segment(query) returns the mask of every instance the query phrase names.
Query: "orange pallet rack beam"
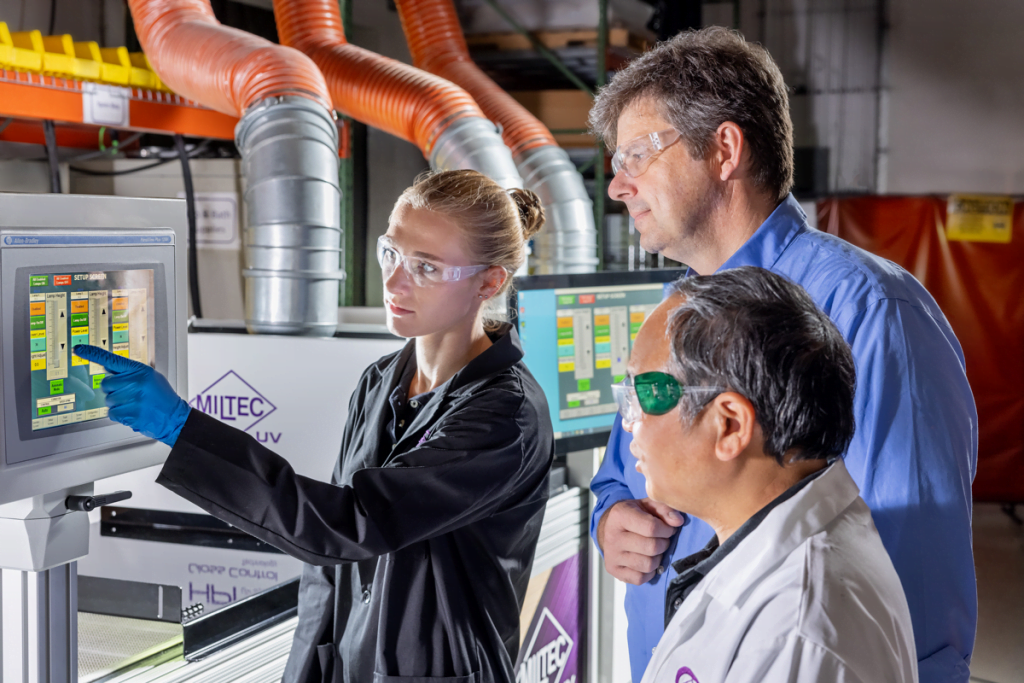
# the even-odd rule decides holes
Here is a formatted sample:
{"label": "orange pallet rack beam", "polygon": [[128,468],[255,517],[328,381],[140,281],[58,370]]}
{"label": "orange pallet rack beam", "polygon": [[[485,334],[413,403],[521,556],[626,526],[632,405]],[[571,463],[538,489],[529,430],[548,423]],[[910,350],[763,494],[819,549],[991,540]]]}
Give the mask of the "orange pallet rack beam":
{"label": "orange pallet rack beam", "polygon": [[[233,140],[237,118],[201,106],[176,94],[134,87],[125,87],[129,107],[128,126],[115,126],[120,130],[170,134],[179,134],[197,137]],[[83,81],[21,71],[0,69],[0,118],[38,119],[80,124],[88,124],[83,114]]]}

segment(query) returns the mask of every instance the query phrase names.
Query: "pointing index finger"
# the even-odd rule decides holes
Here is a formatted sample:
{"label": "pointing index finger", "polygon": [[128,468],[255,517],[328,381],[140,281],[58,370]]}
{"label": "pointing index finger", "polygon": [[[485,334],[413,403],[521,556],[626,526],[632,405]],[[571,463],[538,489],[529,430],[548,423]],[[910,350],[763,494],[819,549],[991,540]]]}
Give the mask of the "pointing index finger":
{"label": "pointing index finger", "polygon": [[76,345],[73,349],[73,353],[83,359],[96,363],[105,367],[108,371],[116,374],[131,371],[137,364],[136,362],[95,346],[82,344],[84,345]]}

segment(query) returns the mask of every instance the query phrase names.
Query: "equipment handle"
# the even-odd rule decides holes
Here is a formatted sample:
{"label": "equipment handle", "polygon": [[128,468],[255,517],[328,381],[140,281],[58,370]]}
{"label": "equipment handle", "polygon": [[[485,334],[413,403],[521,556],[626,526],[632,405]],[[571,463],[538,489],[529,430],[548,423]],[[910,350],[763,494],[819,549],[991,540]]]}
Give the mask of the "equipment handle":
{"label": "equipment handle", "polygon": [[66,498],[65,505],[68,510],[89,512],[96,508],[108,505],[132,498],[132,492],[128,491],[118,491],[98,496],[77,496],[73,495]]}

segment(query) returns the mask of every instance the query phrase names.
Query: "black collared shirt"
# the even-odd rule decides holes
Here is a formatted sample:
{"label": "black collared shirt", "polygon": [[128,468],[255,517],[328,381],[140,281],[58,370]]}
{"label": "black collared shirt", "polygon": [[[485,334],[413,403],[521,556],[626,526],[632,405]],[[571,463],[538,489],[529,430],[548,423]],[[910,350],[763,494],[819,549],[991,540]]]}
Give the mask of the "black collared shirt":
{"label": "black collared shirt", "polygon": [[412,354],[406,362],[400,380],[388,398],[391,411],[391,416],[387,428],[392,440],[392,445],[396,445],[404,434],[408,425],[413,422],[420,409],[430,401],[436,389],[409,398],[408,394],[417,369],[415,354]]}
{"label": "black collared shirt", "polygon": [[792,497],[811,481],[826,471],[826,467],[807,476],[785,491],[741,525],[721,546],[717,535],[713,536],[706,546],[701,550],[671,564],[678,576],[669,583],[666,594],[665,617],[666,628],[674,615],[705,576],[713,569],[747,537],[753,532],[775,507]]}
{"label": "black collared shirt", "polygon": [[298,595],[298,624],[283,680],[292,683],[364,683],[374,680],[463,680],[478,683],[515,683],[521,613],[548,495],[548,473],[555,448],[548,408],[542,389],[522,362],[523,352],[516,331],[507,324],[491,336],[493,344],[437,389],[394,444],[386,426],[393,415],[389,400],[415,351],[415,342],[367,367],[352,395],[339,458],[330,484],[295,474],[287,460],[269,451],[251,436],[198,411],[192,411],[157,481],[227,522],[306,562]]}

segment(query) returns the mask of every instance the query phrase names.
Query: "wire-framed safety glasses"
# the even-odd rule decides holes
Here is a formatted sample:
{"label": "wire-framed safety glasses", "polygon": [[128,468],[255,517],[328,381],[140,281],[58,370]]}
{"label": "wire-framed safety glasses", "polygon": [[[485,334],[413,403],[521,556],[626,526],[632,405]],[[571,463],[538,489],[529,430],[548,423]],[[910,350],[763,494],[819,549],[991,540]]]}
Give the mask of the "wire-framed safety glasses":
{"label": "wire-framed safety glasses", "polygon": [[635,178],[645,173],[653,162],[665,149],[674,144],[680,139],[681,135],[677,130],[671,128],[666,130],[650,133],[630,140],[618,146],[611,160],[612,171],[616,174],[623,172],[627,177]]}
{"label": "wire-framed safety glasses", "polygon": [[388,280],[400,265],[416,286],[423,287],[463,280],[489,268],[489,265],[452,266],[438,261],[412,256],[403,255],[385,234],[378,238],[376,252],[378,263],[382,269],[384,280]]}
{"label": "wire-framed safety glasses", "polygon": [[657,416],[665,414],[674,409],[685,394],[717,394],[726,390],[722,387],[712,386],[683,386],[670,374],[657,371],[651,371],[631,377],[627,376],[622,382],[612,385],[612,391],[625,427],[642,419],[644,414]]}

